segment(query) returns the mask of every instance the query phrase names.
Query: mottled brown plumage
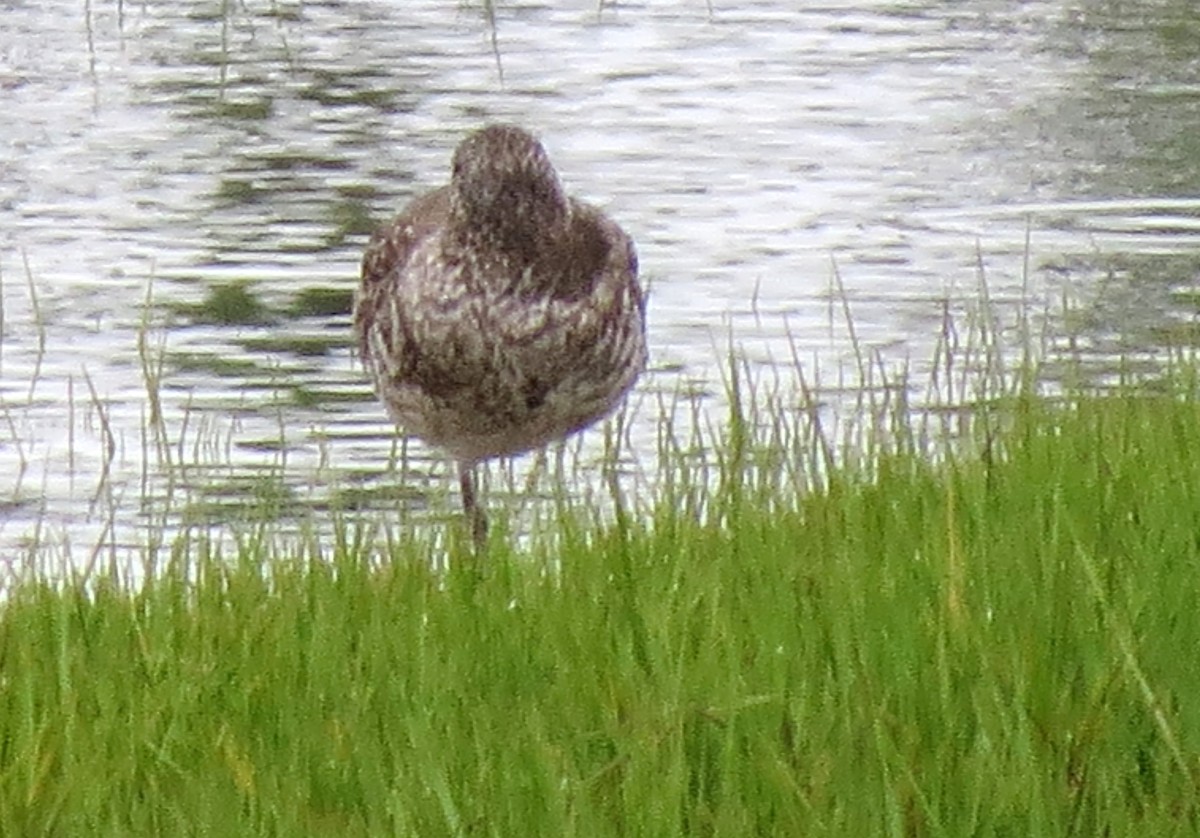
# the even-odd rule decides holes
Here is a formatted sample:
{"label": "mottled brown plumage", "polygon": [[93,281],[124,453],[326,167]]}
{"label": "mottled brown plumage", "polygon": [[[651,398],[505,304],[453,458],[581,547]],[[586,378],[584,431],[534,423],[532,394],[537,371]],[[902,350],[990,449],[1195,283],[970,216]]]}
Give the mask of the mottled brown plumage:
{"label": "mottled brown plumage", "polygon": [[400,216],[375,234],[365,252],[353,319],[361,356],[390,415],[407,432],[448,453],[459,462],[464,502],[477,539],[482,539],[486,520],[475,504],[472,470],[480,460],[530,451],[589,426],[613,410],[645,367],[644,295],[637,278],[637,260],[631,239],[597,208],[567,196],[542,146],[531,134],[515,126],[493,125],[468,135],[455,151],[450,184],[416,198]]}

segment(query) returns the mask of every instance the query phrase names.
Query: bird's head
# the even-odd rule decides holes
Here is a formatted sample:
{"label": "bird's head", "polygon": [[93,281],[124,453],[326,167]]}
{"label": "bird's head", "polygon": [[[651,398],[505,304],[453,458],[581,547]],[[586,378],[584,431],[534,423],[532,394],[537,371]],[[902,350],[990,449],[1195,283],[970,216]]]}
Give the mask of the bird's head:
{"label": "bird's head", "polygon": [[539,242],[562,232],[568,224],[570,212],[569,203],[556,173],[543,147],[533,135],[521,128],[509,125],[491,125],[471,134],[460,143],[453,156],[451,186],[451,223],[471,240],[484,239],[504,249],[533,253],[537,251]]}

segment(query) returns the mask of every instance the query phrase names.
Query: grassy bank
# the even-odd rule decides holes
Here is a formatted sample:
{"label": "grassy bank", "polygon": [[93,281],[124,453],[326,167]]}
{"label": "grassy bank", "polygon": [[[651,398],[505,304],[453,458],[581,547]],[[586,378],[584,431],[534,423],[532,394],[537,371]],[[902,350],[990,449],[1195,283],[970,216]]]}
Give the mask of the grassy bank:
{"label": "grassy bank", "polygon": [[647,516],[631,514],[604,530],[571,523],[519,553],[495,544],[486,579],[464,570],[436,573],[421,534],[380,549],[349,530],[338,541],[279,550],[249,538],[235,557],[181,544],[164,570],[136,591],[98,574],[67,587],[29,578],[14,586],[0,612],[0,832],[7,835],[565,836],[1196,835],[1200,823],[1200,402],[1185,376],[1166,389],[1047,400],[1015,396],[979,414],[966,441],[930,454],[903,444],[883,446],[822,476],[819,489],[800,494],[786,475],[802,471],[811,456],[737,419],[701,474],[681,465]]}

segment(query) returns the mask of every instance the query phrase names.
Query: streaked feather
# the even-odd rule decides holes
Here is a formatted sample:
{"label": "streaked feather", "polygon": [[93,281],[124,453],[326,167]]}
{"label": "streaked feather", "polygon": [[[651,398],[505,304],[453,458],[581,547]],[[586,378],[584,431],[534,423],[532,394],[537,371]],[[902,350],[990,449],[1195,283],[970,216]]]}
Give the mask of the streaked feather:
{"label": "streaked feather", "polygon": [[638,281],[635,249],[627,234],[598,209],[566,196],[544,151],[533,135],[513,126],[491,126],[468,136],[455,152],[451,184],[416,198],[400,216],[377,232],[366,249],[353,317],[361,356],[390,415],[405,430],[468,464],[537,448],[589,426],[614,409],[646,366],[645,296]]}

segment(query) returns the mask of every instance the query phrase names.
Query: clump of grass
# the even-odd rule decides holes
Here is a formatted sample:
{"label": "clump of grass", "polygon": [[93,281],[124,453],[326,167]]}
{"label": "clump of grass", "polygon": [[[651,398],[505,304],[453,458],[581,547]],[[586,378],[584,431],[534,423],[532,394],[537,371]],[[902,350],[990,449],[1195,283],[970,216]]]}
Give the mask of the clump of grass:
{"label": "clump of grass", "polygon": [[331,155],[324,155],[288,150],[286,151],[273,151],[256,156],[253,161],[265,170],[278,172],[299,171],[339,171],[351,168],[351,164],[343,158]]}
{"label": "clump of grass", "polygon": [[931,452],[889,404],[890,429],[851,459],[826,456],[831,443],[803,402],[758,387],[730,366],[731,415],[715,434],[665,438],[662,487],[639,515],[615,492],[616,522],[600,527],[565,500],[554,529],[519,549],[496,537],[482,579],[453,533],[448,546],[419,531],[343,525],[332,538],[277,545],[267,524],[251,525],[229,552],[182,538],[161,570],[132,586],[113,569],[59,584],[33,577],[12,586],[0,614],[0,822],[15,834],[437,835],[1188,835],[1200,830],[1200,673],[1190,651],[1199,648],[1200,390],[1194,366],[1183,364],[1152,389],[1127,383],[1106,394],[1075,388],[1051,400],[1022,384],[983,400],[955,439]]}
{"label": "clump of grass", "polygon": [[372,108],[387,112],[393,111],[402,95],[400,90],[386,88],[378,78],[359,79],[342,77],[334,74],[324,74],[324,77],[298,91],[300,98],[316,102],[324,106],[360,106]]}
{"label": "clump of grass", "polygon": [[246,100],[235,100],[227,98],[222,98],[212,102],[208,109],[200,115],[210,117],[249,121],[261,121],[270,117],[274,112],[274,100],[269,97],[260,97]]}
{"label": "clump of grass", "polygon": [[183,351],[175,351],[167,354],[165,358],[174,369],[185,372],[197,372],[219,377],[228,377],[267,376],[271,371],[254,359],[233,357],[218,354]]}
{"label": "clump of grass", "polygon": [[[170,306],[173,312],[195,323],[222,326],[255,325],[269,325],[278,322],[283,315],[292,318],[309,317],[335,317],[349,314],[353,306],[353,287],[333,288],[309,287],[298,292],[283,311],[273,310],[254,290],[250,281],[241,280],[217,284],[210,288],[199,303],[177,303]],[[344,334],[339,336],[303,337],[285,340],[284,350],[297,351],[301,354],[323,354],[329,347],[348,344],[349,338]],[[249,341],[270,342],[267,338],[248,338]],[[253,349],[274,349],[274,346],[254,346]]]}
{"label": "clump of grass", "polygon": [[304,408],[326,408],[336,404],[340,404],[360,402],[369,403],[374,400],[374,394],[367,390],[347,390],[296,385],[290,388],[289,399],[292,404]]}
{"label": "clump of grass", "polygon": [[314,357],[325,355],[336,349],[349,346],[352,342],[351,337],[342,331],[335,334],[278,334],[242,338],[239,342],[244,349],[253,353],[271,352],[288,353],[301,356]]}
{"label": "clump of grass", "polygon": [[293,489],[284,483],[278,475],[267,474],[212,482],[196,489],[194,497],[181,512],[184,521],[193,524],[199,522],[261,522],[277,520],[286,514],[297,512],[299,505]]}
{"label": "clump of grass", "polygon": [[253,293],[249,282],[244,280],[217,284],[210,288],[201,302],[176,306],[176,311],[197,323],[226,326],[235,325],[264,325],[274,322],[276,318],[260,297]]}
{"label": "clump of grass", "polygon": [[259,185],[252,179],[236,177],[227,177],[221,179],[216,190],[215,198],[222,203],[229,205],[246,205],[255,203],[266,199],[270,194],[269,190]]}
{"label": "clump of grass", "polygon": [[355,235],[369,235],[375,231],[380,223],[372,214],[365,198],[360,196],[352,187],[342,191],[343,198],[331,206],[330,215],[332,230],[325,238],[325,245],[332,247],[343,243],[347,237]]}
{"label": "clump of grass", "polygon": [[354,292],[353,288],[341,287],[308,287],[296,294],[289,307],[289,313],[295,317],[328,317],[349,314],[352,310]]}

